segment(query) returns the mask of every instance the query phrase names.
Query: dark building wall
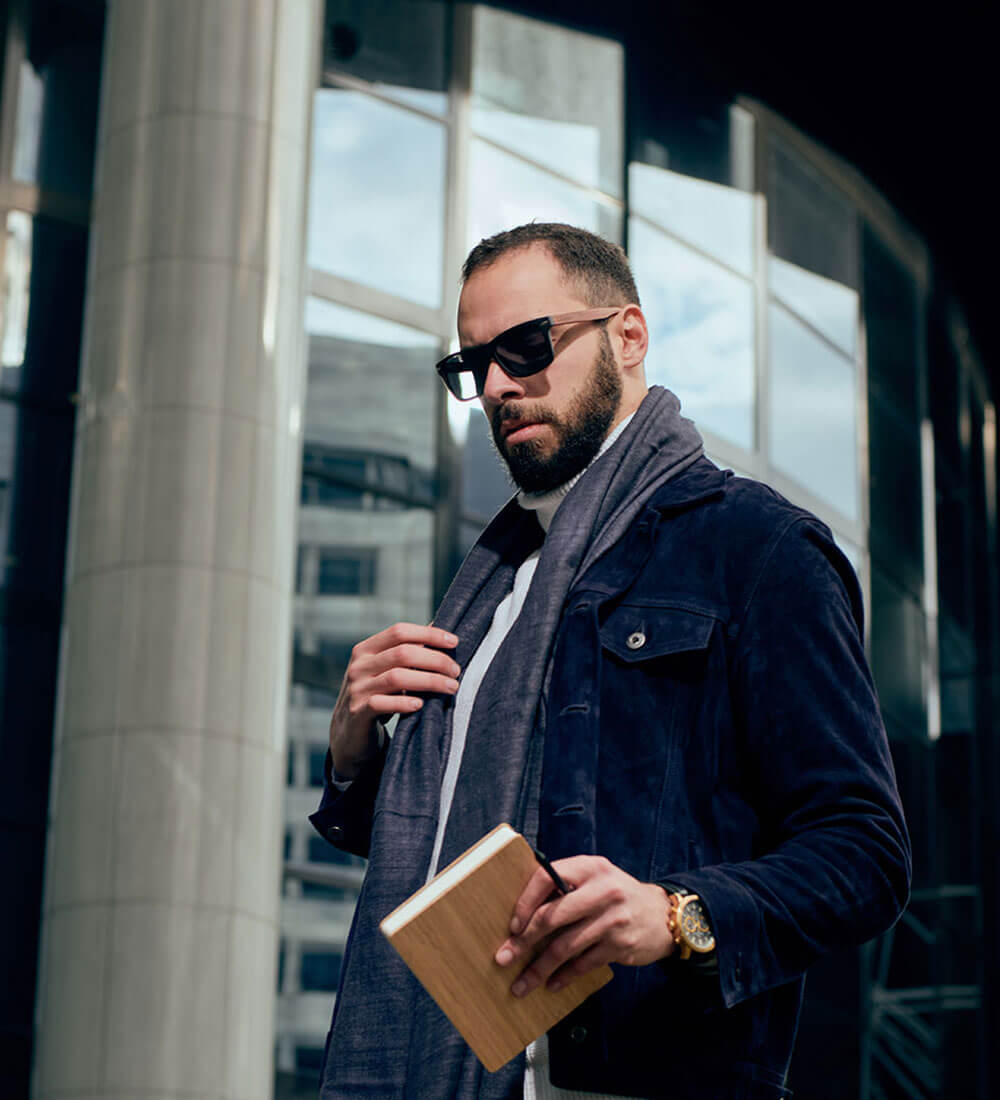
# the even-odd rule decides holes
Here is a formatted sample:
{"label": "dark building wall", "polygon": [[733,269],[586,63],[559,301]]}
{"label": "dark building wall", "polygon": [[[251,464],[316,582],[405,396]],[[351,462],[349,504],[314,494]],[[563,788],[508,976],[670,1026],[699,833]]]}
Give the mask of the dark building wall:
{"label": "dark building wall", "polygon": [[91,187],[101,52],[102,16],[101,5],[47,2],[3,7],[0,29],[23,37],[23,63],[41,81],[44,91],[32,178],[17,181],[31,186],[37,213],[7,212],[7,270],[23,294],[23,354],[4,364],[0,406],[0,716],[0,880],[4,899],[0,909],[0,1075],[5,1096],[28,1096],[57,677],[75,412],[88,242],[85,210]]}

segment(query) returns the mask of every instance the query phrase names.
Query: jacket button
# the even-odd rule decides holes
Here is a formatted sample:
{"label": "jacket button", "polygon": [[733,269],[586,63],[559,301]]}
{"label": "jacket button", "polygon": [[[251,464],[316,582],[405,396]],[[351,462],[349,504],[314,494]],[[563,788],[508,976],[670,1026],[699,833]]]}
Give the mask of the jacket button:
{"label": "jacket button", "polygon": [[575,1043],[582,1044],[587,1038],[588,1033],[585,1027],[578,1025],[572,1028],[569,1034],[570,1039]]}
{"label": "jacket button", "polygon": [[631,650],[636,650],[645,645],[647,639],[644,633],[640,631],[635,631],[626,638],[626,645]]}
{"label": "jacket button", "polygon": [[343,839],[343,827],[336,825],[329,827],[326,831],[326,838],[331,842],[336,844]]}

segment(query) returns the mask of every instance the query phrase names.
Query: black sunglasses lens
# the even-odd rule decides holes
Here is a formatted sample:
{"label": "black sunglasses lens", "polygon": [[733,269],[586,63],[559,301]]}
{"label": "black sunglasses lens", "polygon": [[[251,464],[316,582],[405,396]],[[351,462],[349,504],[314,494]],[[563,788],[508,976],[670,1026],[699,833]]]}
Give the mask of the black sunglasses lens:
{"label": "black sunglasses lens", "polygon": [[464,401],[470,400],[481,395],[489,365],[488,354],[479,349],[471,349],[449,357],[442,365],[439,372],[449,391],[458,399]]}
{"label": "black sunglasses lens", "polygon": [[534,321],[516,327],[501,335],[496,342],[496,358],[503,368],[516,377],[526,377],[541,370],[552,362],[552,351],[547,328]]}

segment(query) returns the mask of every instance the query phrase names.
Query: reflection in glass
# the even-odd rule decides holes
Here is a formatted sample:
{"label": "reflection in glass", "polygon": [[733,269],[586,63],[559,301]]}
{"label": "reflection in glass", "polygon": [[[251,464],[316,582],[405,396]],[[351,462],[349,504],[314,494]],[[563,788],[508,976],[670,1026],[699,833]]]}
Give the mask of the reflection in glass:
{"label": "reflection in glass", "polygon": [[306,328],[309,338],[308,396],[305,412],[305,440],[390,456],[429,471],[434,463],[434,424],[439,382],[432,367],[439,350],[436,336],[348,308],[310,297],[306,307]]}
{"label": "reflection in glass", "polygon": [[480,407],[474,405],[469,414],[469,422],[461,459],[462,498],[462,511],[464,515],[484,521],[492,517],[511,497],[515,491],[507,473],[507,467],[496,451],[487,419]]}
{"label": "reflection in glass", "polygon": [[427,621],[431,612],[433,471],[435,459],[435,424],[439,384],[431,366],[439,353],[437,339],[431,335],[317,299],[308,300],[306,312],[309,358],[303,449],[303,494],[300,512],[300,545],[322,548],[321,555],[357,556],[359,547],[378,547],[378,567],[352,597],[345,596],[336,612],[312,598],[301,603],[315,632],[302,629],[302,653],[318,653],[318,635],[354,642],[398,620]]}
{"label": "reflection in glass", "polygon": [[472,126],[475,133],[503,145],[585,185],[621,197],[624,72],[624,53],[620,43],[482,5],[474,9]]}
{"label": "reflection in glass", "polygon": [[36,25],[27,36],[28,59],[22,61],[18,72],[17,109],[11,163],[12,178],[67,196],[86,197],[92,192],[96,126],[101,67],[102,17],[96,4],[89,16],[79,12],[71,34],[49,28],[41,31],[42,17],[35,20]]}
{"label": "reflection in glass", "polygon": [[773,255],[803,269],[845,286],[858,289],[858,267],[857,222],[854,210],[820,173],[777,136],[771,134],[768,145],[768,245]]}
{"label": "reflection in glass", "polygon": [[647,382],[666,386],[679,396],[684,414],[694,419],[699,426],[750,450],[753,444],[754,383],[753,350],[754,333],[752,285],[638,220],[630,221],[631,261],[650,328],[650,348],[646,361]]}
{"label": "reflection in glass", "polygon": [[17,97],[17,111],[12,166],[12,175],[14,179],[25,182],[36,183],[38,178],[38,164],[45,91],[44,81],[28,61],[21,61]]}
{"label": "reflection in glass", "polygon": [[927,719],[924,680],[927,657],[926,626],[923,610],[917,600],[897,587],[872,560],[871,664],[883,713],[907,733],[921,737],[927,735]]}
{"label": "reflection in glass", "polygon": [[779,305],[769,306],[771,382],[770,455],[772,463],[851,520],[859,517],[858,467],[856,440],[856,376],[853,363],[833,350]]}
{"label": "reflection in glass", "polygon": [[629,165],[630,208],[747,276],[753,274],[753,197],[743,192],[643,163],[634,162]]}
{"label": "reflection in glass", "polygon": [[326,37],[324,45],[324,68],[328,71],[343,73],[372,82],[381,94],[443,116],[447,108],[448,75],[445,62],[445,49],[447,6],[434,0],[326,0]]}
{"label": "reflection in glass", "polygon": [[612,240],[620,241],[621,219],[617,208],[593,200],[583,191],[482,141],[473,140],[470,152],[470,177],[473,182],[470,197],[467,245],[470,249],[482,239],[500,231],[535,220],[566,222],[598,233]]}
{"label": "reflection in glass", "polygon": [[307,258],[308,265],[435,308],[441,303],[445,154],[445,126],[353,91],[320,88],[314,100],[313,147]]}
{"label": "reflection in glass", "polygon": [[770,290],[792,310],[809,322],[821,333],[853,358],[856,350],[858,323],[859,297],[856,291],[837,282],[812,273],[789,262],[769,255],[768,272]]}
{"label": "reflection in glass", "polygon": [[[922,322],[919,315],[918,288],[912,272],[866,224],[862,236],[868,380],[870,392],[879,394],[916,428],[919,408],[919,360]],[[941,343],[934,339],[932,326],[932,361],[939,356],[952,361],[944,369],[953,380],[959,378],[959,368],[952,358],[954,353],[948,340]],[[959,417],[954,404],[949,416],[941,417],[932,405],[936,439],[957,431]],[[943,372],[933,365],[930,381],[939,397],[943,386],[933,377]],[[955,383],[945,383],[946,389]]]}
{"label": "reflection in glass", "polygon": [[0,400],[0,563],[0,583],[6,582],[7,564],[10,558],[10,512],[13,495],[16,458],[18,419],[17,407],[6,400]]}
{"label": "reflection in glass", "polygon": [[3,297],[0,303],[0,322],[3,326],[0,341],[0,365],[3,371],[2,382],[5,387],[15,386],[7,372],[13,373],[23,364],[26,345],[31,271],[32,235],[32,220],[29,214],[18,211],[9,211],[6,220],[6,240],[3,282]]}

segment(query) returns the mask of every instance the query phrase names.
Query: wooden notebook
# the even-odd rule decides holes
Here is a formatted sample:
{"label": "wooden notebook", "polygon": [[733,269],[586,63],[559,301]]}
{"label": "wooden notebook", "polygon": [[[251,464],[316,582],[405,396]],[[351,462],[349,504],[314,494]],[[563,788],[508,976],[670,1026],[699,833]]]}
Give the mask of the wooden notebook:
{"label": "wooden notebook", "polygon": [[489,1071],[495,1072],[612,978],[609,966],[589,972],[553,994],[542,985],[523,998],[513,997],[509,988],[527,961],[502,968],[494,961],[494,954],[509,934],[509,924],[517,898],[539,865],[527,841],[508,824],[500,824],[381,921],[380,929]]}

